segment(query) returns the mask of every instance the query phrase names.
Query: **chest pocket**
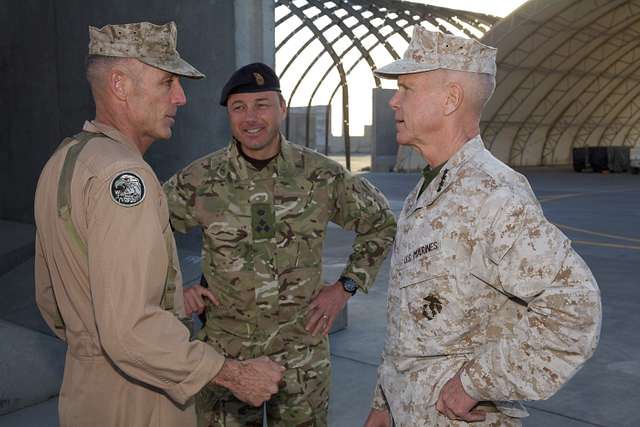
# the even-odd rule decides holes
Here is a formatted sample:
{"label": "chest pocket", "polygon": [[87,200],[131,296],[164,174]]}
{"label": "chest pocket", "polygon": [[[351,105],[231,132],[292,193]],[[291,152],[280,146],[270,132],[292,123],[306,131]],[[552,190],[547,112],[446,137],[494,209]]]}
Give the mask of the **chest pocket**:
{"label": "chest pocket", "polygon": [[[456,275],[453,266],[449,265],[445,257],[440,256],[440,259],[432,260],[426,269],[419,260],[409,262],[399,269],[398,276],[401,295],[402,312],[401,316],[402,320],[400,329],[401,333],[407,340],[420,343],[424,337],[442,337],[456,335],[464,326],[464,313],[460,296],[457,291]],[[427,347],[437,343],[424,342]]]}
{"label": "chest pocket", "polygon": [[253,258],[251,243],[251,213],[236,213],[225,210],[210,212],[208,224],[204,230],[205,235],[203,252],[206,258],[207,265],[214,266],[215,272],[231,272],[252,271]]}

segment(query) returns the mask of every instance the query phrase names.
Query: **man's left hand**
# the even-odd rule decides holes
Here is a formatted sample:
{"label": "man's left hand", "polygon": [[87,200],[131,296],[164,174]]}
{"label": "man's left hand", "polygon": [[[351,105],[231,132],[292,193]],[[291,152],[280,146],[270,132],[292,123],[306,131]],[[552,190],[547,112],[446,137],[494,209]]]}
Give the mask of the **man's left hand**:
{"label": "man's left hand", "polygon": [[459,372],[444,385],[440,393],[436,406],[438,411],[452,420],[463,420],[468,422],[483,421],[486,416],[485,412],[477,410],[471,410],[479,403],[468,395],[463,388]]}
{"label": "man's left hand", "polygon": [[183,296],[185,312],[186,316],[191,316],[192,312],[201,315],[206,307],[205,302],[205,298],[210,300],[212,304],[218,306],[220,303],[217,297],[208,289],[198,284],[197,284],[187,288],[183,288]]}
{"label": "man's left hand", "polygon": [[325,286],[314,300],[309,305],[309,313],[307,317],[307,323],[304,328],[314,336],[319,332],[326,336],[329,332],[333,323],[351,295],[343,289],[341,281],[337,281],[333,285]]}

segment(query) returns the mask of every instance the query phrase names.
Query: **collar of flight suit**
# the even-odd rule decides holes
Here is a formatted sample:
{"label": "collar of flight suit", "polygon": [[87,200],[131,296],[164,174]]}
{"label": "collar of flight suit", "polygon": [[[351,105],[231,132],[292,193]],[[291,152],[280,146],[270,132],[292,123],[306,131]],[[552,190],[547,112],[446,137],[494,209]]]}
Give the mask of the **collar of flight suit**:
{"label": "collar of flight suit", "polygon": [[475,157],[485,148],[481,137],[478,135],[468,141],[443,165],[438,174],[431,182],[418,198],[418,192],[422,185],[424,178],[422,178],[409,197],[411,204],[407,210],[408,215],[421,208],[427,207],[433,204],[441,194],[443,194],[454,181],[461,168],[466,162]]}
{"label": "collar of flight suit", "polygon": [[85,121],[83,126],[83,130],[89,132],[102,134],[115,141],[122,143],[132,150],[137,155],[142,158],[142,154],[138,148],[135,144],[116,129],[108,125],[99,122],[95,120],[90,121]]}
{"label": "collar of flight suit", "polygon": [[[231,179],[236,180],[246,180],[250,178],[253,168],[250,163],[241,157],[235,140],[232,138],[230,143],[227,148],[226,154],[226,174],[230,174]],[[275,162],[275,168],[278,176],[287,176],[295,173],[296,163],[299,160],[291,143],[285,139],[284,135],[280,134],[280,150],[278,154],[271,162]],[[271,165],[266,166],[271,168]]]}

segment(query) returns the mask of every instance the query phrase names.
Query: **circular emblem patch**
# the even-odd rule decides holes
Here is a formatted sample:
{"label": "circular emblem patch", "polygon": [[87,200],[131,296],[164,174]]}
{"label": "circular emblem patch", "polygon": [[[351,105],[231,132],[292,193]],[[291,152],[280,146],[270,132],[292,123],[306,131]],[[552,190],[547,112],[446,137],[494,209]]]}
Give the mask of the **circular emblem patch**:
{"label": "circular emblem patch", "polygon": [[111,196],[113,201],[119,205],[125,207],[129,207],[136,206],[144,200],[145,194],[145,190],[144,183],[141,177],[131,172],[123,172],[116,176],[111,183]]}

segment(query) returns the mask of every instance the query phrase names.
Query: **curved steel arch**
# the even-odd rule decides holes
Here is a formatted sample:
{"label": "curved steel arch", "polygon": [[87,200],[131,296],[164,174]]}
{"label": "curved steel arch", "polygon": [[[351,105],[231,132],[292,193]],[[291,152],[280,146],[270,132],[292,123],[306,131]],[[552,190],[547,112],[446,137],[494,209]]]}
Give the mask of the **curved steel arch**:
{"label": "curved steel arch", "polygon": [[491,29],[480,41],[498,47],[498,67],[497,86],[494,98],[487,107],[482,124],[482,135],[493,153],[514,165],[532,165],[565,163],[570,160],[570,147],[584,145],[635,144],[640,132],[640,102],[636,99],[640,91],[640,3],[636,0],[530,0]]}
{"label": "curved steel arch", "polygon": [[[309,98],[306,108],[306,129],[305,134],[307,142],[309,139],[309,127],[311,107],[312,102],[317,92],[328,75],[336,67],[335,63],[329,66],[318,82]],[[362,52],[360,56],[346,72],[347,77],[365,56]],[[330,104],[341,85],[337,84],[328,100],[327,106],[331,105]],[[367,54],[384,43],[384,41],[380,40],[366,50]],[[328,154],[328,132],[325,132],[325,154]],[[362,40],[366,38],[371,34],[367,31],[358,37]],[[345,50],[340,56],[341,59],[349,52],[353,49],[353,45],[351,48]],[[390,53],[394,58],[398,58],[396,51],[392,49]],[[372,74],[375,79],[376,87],[379,87],[379,79]],[[398,31],[402,32],[406,38],[406,33],[403,28],[398,27]],[[396,34],[395,31],[388,35],[389,37]],[[411,24],[407,23],[405,28]],[[321,52],[316,59],[323,53]],[[372,66],[371,71],[375,70]]]}
{"label": "curved steel arch", "polygon": [[[541,164],[553,164],[555,151],[560,139],[570,124],[579,116],[586,106],[588,102],[584,102],[580,99],[589,95],[590,91],[586,90],[581,92],[579,96],[569,100],[564,108],[557,114],[555,119],[550,125],[547,131],[543,142]],[[606,76],[618,61],[640,48],[640,37],[635,44],[629,44],[626,49],[618,50],[615,55],[611,55],[609,61],[600,73],[594,75],[590,81],[580,82],[588,87],[592,86],[596,81],[596,88],[604,87],[598,81],[604,78],[606,81]],[[581,104],[584,108],[579,108]]]}
{"label": "curved steel arch", "polygon": [[[345,144],[345,150],[348,154],[350,151],[350,144],[348,126],[349,111],[348,108],[348,90],[345,71],[342,64],[337,54],[333,48],[328,42],[322,33],[315,26],[309,26],[309,28],[318,38],[324,46],[326,50],[337,65],[338,72],[340,76],[340,83],[343,90],[343,132]],[[303,22],[311,23],[310,19],[305,16],[303,11],[296,9],[292,9],[292,12],[298,16]],[[347,155],[347,168],[350,169],[350,157]],[[302,81],[302,77],[296,86],[296,89]],[[309,68],[303,74],[303,78],[310,69]]]}
{"label": "curved steel arch", "polygon": [[[353,44],[361,53],[363,55],[367,52],[363,45],[360,43],[360,39],[357,37],[351,31],[352,28],[357,28],[359,23],[349,27],[346,26],[342,19],[337,18],[334,14],[330,14],[330,19],[345,33],[351,33]],[[375,64],[370,56],[367,54],[365,58],[370,68],[375,68]],[[320,1],[316,0],[306,0],[311,4],[315,5],[317,7],[321,7]],[[379,77],[375,76],[376,86],[380,86],[380,81]]]}
{"label": "curved steel arch", "polygon": [[[352,65],[346,72],[347,76],[351,73],[365,56],[382,44],[394,59],[400,58],[395,50],[386,42],[382,39],[378,37],[378,41],[361,53],[360,55]],[[328,75],[336,66],[334,62],[326,71],[322,76],[311,95],[307,104],[306,111],[306,130],[305,135],[308,142],[309,139],[309,127],[311,107],[312,102],[317,92]],[[336,85],[328,101],[327,105],[330,105],[340,86]],[[405,28],[409,26],[409,21],[403,28],[396,26],[405,38],[408,42],[409,40],[406,34]],[[325,154],[328,154],[328,133],[325,133]],[[371,33],[368,31],[359,36],[359,39],[363,40],[368,37]],[[376,87],[380,87],[380,80],[372,73],[374,80]],[[352,50],[353,46],[350,48],[345,50],[340,56],[341,60],[348,52]],[[397,33],[396,30],[386,36],[391,37]],[[374,65],[370,64],[371,70],[373,73]]]}
{"label": "curved steel arch", "polygon": [[[314,39],[321,42],[324,50],[316,56],[297,80],[292,94],[289,98],[290,103],[296,91],[301,86],[318,58],[327,52],[333,62],[328,71],[317,81],[303,83],[304,84],[316,85],[307,103],[307,122],[305,132],[308,141],[310,107],[326,77],[333,69],[337,69],[340,77],[339,82],[329,99],[327,105],[331,103],[338,89],[342,88],[343,135],[348,168],[350,167],[349,106],[348,102],[349,92],[346,77],[356,66],[364,61],[369,68],[373,70],[385,64],[377,64],[371,52],[377,47],[382,45],[394,60],[400,57],[390,38],[399,33],[405,41],[410,42],[405,30],[411,25],[427,22],[445,33],[451,32],[442,22],[446,23],[469,37],[480,38],[468,29],[473,27],[481,36],[487,31],[500,19],[489,15],[397,0],[276,0],[276,7],[286,7],[289,11],[276,21],[277,32],[292,15],[297,17],[303,22],[285,36],[275,49],[278,54],[304,27],[309,28],[314,36],[301,46],[285,66],[280,75],[281,79],[297,58],[303,56]],[[345,35],[354,41],[354,46],[349,47],[339,55],[333,45]],[[343,60],[348,51],[352,51],[355,46],[359,55],[354,64],[345,73]],[[342,33],[332,40],[327,40],[322,33],[328,29],[338,26]],[[338,11],[344,11],[348,17],[355,17],[358,22],[350,27],[344,23],[345,17],[337,16]],[[368,50],[360,42],[372,34],[378,40]],[[322,17],[328,17],[331,23],[320,29],[316,27],[315,22]],[[358,38],[353,31],[363,25],[368,30]],[[320,11],[310,19],[306,14],[312,9]],[[379,79],[371,73],[374,85],[380,87]],[[381,34],[387,26],[393,30],[388,34]],[[372,22],[378,18],[382,23],[377,25]],[[400,21],[406,21],[403,25]]]}
{"label": "curved steel arch", "polygon": [[[572,138],[569,149],[575,147],[579,141],[581,147],[587,138],[580,136],[581,131],[583,134],[592,132],[596,129],[597,123],[590,119],[594,116],[594,112],[600,107],[598,96],[606,98],[616,91],[620,84],[624,82],[627,77],[637,73],[640,69],[640,46],[636,45],[633,49],[628,50],[625,55],[617,58],[615,62],[608,66],[601,75],[597,76],[595,80],[596,84],[595,86],[584,91],[573,101],[571,106],[577,106],[576,111],[564,127],[555,133],[550,141],[553,145],[550,150],[551,156],[555,157],[560,140],[570,126],[578,128]],[[609,72],[613,68],[618,68],[621,63],[627,65],[624,73],[620,74],[621,80],[618,84],[610,77],[613,73]],[[629,55],[633,57],[627,61],[623,60]]]}
{"label": "curved steel arch", "polygon": [[[386,38],[379,33],[384,27],[384,25],[378,29],[372,25],[368,19],[363,19],[362,22],[365,26],[378,40],[382,44],[383,44],[386,50],[391,53],[394,60],[400,57],[395,50],[389,43],[386,39],[390,37],[387,34]],[[387,25],[394,27],[396,32],[400,31],[404,38],[409,44],[410,40],[405,31],[402,31],[401,32],[402,28],[397,24],[395,20],[389,19]],[[353,16],[358,13],[358,12],[351,3],[344,3],[344,7],[349,8]],[[387,21],[388,13],[385,17],[385,21]]]}
{"label": "curved steel arch", "polygon": [[[329,74],[337,65],[336,62],[328,67],[318,82],[309,98],[306,109],[306,127],[305,132],[306,140],[309,141],[309,131],[310,115],[312,102],[317,92]],[[365,54],[361,52],[360,59],[359,57],[346,72],[347,77],[358,64]],[[340,60],[353,49],[353,46],[344,50],[340,55]],[[337,90],[341,86],[337,85],[327,104],[330,105]],[[325,137],[325,155],[328,151],[327,145],[328,143],[328,133]],[[380,87],[380,81],[378,77],[374,76],[375,80],[374,81],[376,87]],[[367,53],[370,51],[381,44],[377,42],[365,52]],[[369,31],[360,36],[363,39],[369,36]],[[373,70],[374,65],[370,64]]]}
{"label": "curved steel arch", "polygon": [[[575,56],[569,57],[574,60],[574,66],[558,72],[560,76],[553,85],[531,110],[530,118],[528,123],[534,124],[534,131],[527,131],[523,125],[516,132],[510,155],[511,159],[519,153],[522,164],[524,153],[536,128],[543,125],[548,119],[553,117],[554,111],[557,115],[557,103],[562,101],[562,98],[570,93],[573,85],[581,78],[575,74],[585,75],[591,73],[603,63],[592,60],[590,65],[587,60],[600,51],[600,56],[611,62],[633,49],[633,45],[627,46],[627,49],[612,55],[608,55],[614,40],[621,38],[621,34],[617,32],[602,38],[600,42],[583,54],[576,60]],[[630,19],[624,26],[625,32],[640,22],[640,15],[634,19]],[[543,144],[540,154],[540,161],[542,164],[545,145]],[[603,72],[607,71],[608,67],[604,67]]]}
{"label": "curved steel arch", "polygon": [[[530,94],[538,85],[537,80],[543,80],[543,65],[567,43],[575,40],[582,35],[583,27],[574,28],[571,32],[561,33],[553,30],[553,27],[561,27],[557,21],[565,18],[560,14],[569,12],[572,7],[578,8],[582,6],[581,1],[573,1],[560,13],[536,29],[536,34],[543,33],[541,27],[546,27],[552,31],[547,30],[546,34],[541,34],[537,37],[544,38],[544,44],[554,42],[550,50],[545,50],[546,55],[541,55],[539,62],[523,67],[528,71],[519,81],[508,97],[503,101],[487,124],[488,127],[497,122],[499,126],[492,138],[486,138],[485,141],[490,149],[494,146],[497,136],[504,128],[523,105]],[[590,22],[596,22],[609,11],[603,11],[599,8],[595,8],[590,12],[595,15],[590,18]],[[524,64],[532,56],[523,56],[519,64]],[[509,160],[514,161],[512,153],[513,143],[509,149]],[[531,46],[530,55],[533,50],[538,51],[537,46]],[[502,58],[501,62],[508,62],[508,56]],[[520,44],[517,49],[525,49]],[[534,44],[527,39],[525,43]],[[505,76],[503,81],[507,80],[509,76]]]}
{"label": "curved steel arch", "polygon": [[[633,103],[637,91],[640,90],[640,81],[636,80],[622,78],[606,95],[606,102],[598,104],[591,112],[589,116],[578,130],[574,139],[571,148],[585,146],[592,134],[588,129],[593,126],[593,129],[603,128],[603,124],[611,123],[613,121],[611,117],[617,117],[619,113]],[[618,103],[625,100],[625,98],[630,98],[621,107]],[[614,79],[611,83],[615,83]],[[612,99],[615,95],[616,99]]]}
{"label": "curved steel arch", "polygon": [[[620,145],[627,146],[631,146],[633,141],[625,137],[630,129],[637,124],[637,122],[640,117],[640,100],[636,98],[637,99],[632,100],[625,107],[624,118],[622,111],[615,120],[606,127],[602,134],[602,138],[606,146],[613,146],[616,140],[621,140]],[[623,130],[627,130],[627,132],[623,132]],[[627,109],[631,111],[626,112]]]}
{"label": "curved steel arch", "polygon": [[[499,45],[502,39],[490,41],[490,45],[498,47],[498,73],[496,77],[496,92],[498,92],[502,83],[507,83],[514,73],[526,67],[522,66],[527,60],[536,47],[524,46],[528,43],[533,44],[532,38],[526,37],[530,34],[523,34],[522,27],[515,22],[521,18],[517,14],[510,16],[507,34],[511,36],[516,27],[520,29],[516,35],[522,38],[521,42],[505,49]],[[494,142],[508,121],[510,114],[505,117],[500,112],[508,103],[520,105],[525,99],[512,100],[512,92],[497,108],[488,120],[483,118],[481,134],[489,149],[493,148]],[[555,33],[549,27],[556,26],[556,22],[545,19],[531,20],[534,25],[530,33]],[[582,0],[573,0],[563,5],[559,10],[557,14],[563,14]],[[490,31],[483,39],[493,37],[498,31]],[[495,105],[497,97],[494,95],[490,105]],[[524,76],[519,83],[518,88],[527,77]],[[529,18],[523,18],[522,22],[529,23]],[[546,41],[552,36],[546,36]]]}
{"label": "curved steel arch", "polygon": [[[627,128],[622,141],[640,141],[640,113],[638,113],[635,118],[632,117],[629,122],[633,123],[629,126],[625,126],[621,131],[626,128]],[[624,145],[630,145],[629,143]]]}

